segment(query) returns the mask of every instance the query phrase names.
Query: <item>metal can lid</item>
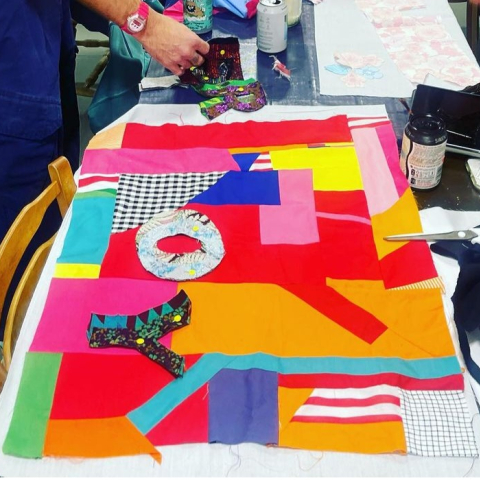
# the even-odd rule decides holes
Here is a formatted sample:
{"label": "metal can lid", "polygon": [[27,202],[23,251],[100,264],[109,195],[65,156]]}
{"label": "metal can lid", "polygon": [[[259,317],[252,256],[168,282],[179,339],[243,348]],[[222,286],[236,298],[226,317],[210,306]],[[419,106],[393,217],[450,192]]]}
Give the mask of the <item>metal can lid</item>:
{"label": "metal can lid", "polygon": [[260,0],[260,3],[267,6],[278,6],[284,3],[283,0]]}
{"label": "metal can lid", "polygon": [[419,115],[414,115],[411,117],[407,127],[411,135],[418,136],[418,140],[426,144],[436,144],[444,142],[447,138],[446,123],[441,117],[431,114],[423,114]]}

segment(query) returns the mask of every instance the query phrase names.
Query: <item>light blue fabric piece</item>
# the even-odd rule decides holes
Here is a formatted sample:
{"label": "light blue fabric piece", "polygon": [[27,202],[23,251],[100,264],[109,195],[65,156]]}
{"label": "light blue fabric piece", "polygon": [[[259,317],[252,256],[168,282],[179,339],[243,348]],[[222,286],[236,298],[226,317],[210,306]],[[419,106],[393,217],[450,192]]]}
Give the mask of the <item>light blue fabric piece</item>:
{"label": "light blue fabric piece", "polygon": [[295,357],[283,358],[261,353],[239,356],[230,356],[222,354],[215,353],[204,355],[184,374],[183,378],[173,381],[140,407],[130,412],[127,416],[144,435],[152,429],[169,413],[187,398],[207,382],[223,368],[242,370],[256,368],[286,374],[326,373],[358,375],[371,375],[385,373],[396,373],[419,379],[437,378],[462,373],[456,356],[429,359],[407,360],[396,358],[356,358],[334,357]]}
{"label": "light blue fabric piece", "polygon": [[[68,231],[66,237],[61,255],[56,263],[81,264],[91,264],[100,265],[108,247],[115,204],[115,197],[96,197],[88,198],[74,199],[72,207],[72,220]],[[88,241],[84,241],[87,237]]]}

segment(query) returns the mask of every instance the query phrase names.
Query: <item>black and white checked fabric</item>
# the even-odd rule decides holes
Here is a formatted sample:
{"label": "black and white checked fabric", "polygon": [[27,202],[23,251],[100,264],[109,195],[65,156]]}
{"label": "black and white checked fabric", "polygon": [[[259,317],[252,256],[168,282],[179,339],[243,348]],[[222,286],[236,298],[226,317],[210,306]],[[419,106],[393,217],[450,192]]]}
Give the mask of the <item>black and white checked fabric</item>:
{"label": "black and white checked fabric", "polygon": [[181,173],[150,175],[130,174],[120,175],[116,199],[112,229],[112,233],[124,231],[141,225],[147,221],[155,214],[163,211],[175,209],[186,205],[191,199],[209,188],[224,176],[226,172],[210,172],[206,173]]}
{"label": "black and white checked fabric", "polygon": [[462,391],[445,391],[401,390],[401,408],[408,453],[423,456],[432,456],[477,457],[478,453],[468,408]]}

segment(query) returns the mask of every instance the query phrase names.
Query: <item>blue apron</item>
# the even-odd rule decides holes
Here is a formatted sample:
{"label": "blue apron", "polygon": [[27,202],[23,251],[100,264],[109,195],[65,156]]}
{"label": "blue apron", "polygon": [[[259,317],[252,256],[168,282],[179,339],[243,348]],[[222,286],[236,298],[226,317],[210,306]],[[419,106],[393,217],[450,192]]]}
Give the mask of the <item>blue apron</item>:
{"label": "blue apron", "polygon": [[[78,115],[74,76],[76,50],[68,0],[17,0],[13,1],[0,1],[0,17],[2,21],[0,32],[0,242],[23,206],[34,199],[49,182],[47,165],[58,156],[64,154],[69,160],[74,170],[78,167],[79,144]],[[29,253],[52,235],[59,225],[60,218],[56,205],[46,215],[44,224],[37,234],[32,248]]]}

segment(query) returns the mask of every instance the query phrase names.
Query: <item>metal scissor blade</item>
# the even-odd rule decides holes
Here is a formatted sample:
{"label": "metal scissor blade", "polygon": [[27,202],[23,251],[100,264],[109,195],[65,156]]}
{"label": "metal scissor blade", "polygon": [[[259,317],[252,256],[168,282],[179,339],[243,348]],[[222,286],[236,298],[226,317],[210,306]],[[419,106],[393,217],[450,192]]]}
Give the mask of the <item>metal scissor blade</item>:
{"label": "metal scissor blade", "polygon": [[452,240],[457,240],[464,241],[471,240],[479,236],[475,231],[471,230],[459,230],[456,231],[441,233],[426,234],[420,233],[397,235],[388,236],[384,237],[384,240],[391,241],[401,241],[422,240],[429,241]]}

